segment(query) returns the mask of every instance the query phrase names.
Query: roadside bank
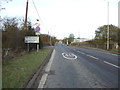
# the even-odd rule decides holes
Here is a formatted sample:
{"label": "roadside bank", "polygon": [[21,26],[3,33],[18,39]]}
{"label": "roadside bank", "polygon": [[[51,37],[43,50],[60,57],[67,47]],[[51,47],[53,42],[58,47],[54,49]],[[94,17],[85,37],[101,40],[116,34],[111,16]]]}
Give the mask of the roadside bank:
{"label": "roadside bank", "polygon": [[42,67],[43,66],[48,62],[46,61],[50,59],[49,58],[52,52],[52,50],[48,49],[42,49],[38,52],[32,52],[29,54],[24,55],[20,57],[15,58],[6,64],[5,63],[2,67],[2,88],[30,88],[35,86],[36,85],[34,81],[35,81],[37,76],[41,74],[39,73],[38,75],[38,73]]}

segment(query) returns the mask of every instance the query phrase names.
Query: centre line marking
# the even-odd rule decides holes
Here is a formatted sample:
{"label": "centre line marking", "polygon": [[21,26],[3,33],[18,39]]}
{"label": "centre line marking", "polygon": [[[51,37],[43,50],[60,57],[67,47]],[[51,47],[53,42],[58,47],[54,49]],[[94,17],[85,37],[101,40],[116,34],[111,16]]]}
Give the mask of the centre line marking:
{"label": "centre line marking", "polygon": [[95,56],[88,55],[86,55],[90,57],[98,60],[100,58],[93,57]]}
{"label": "centre line marking", "polygon": [[113,64],[106,61],[102,61],[107,64],[108,64],[117,68],[120,68],[119,66]]}
{"label": "centre line marking", "polygon": [[85,53],[78,51],[76,51],[82,54],[86,54]]}
{"label": "centre line marking", "polygon": [[[78,52],[85,55],[95,59],[97,60],[101,60],[99,58],[86,54],[80,51],[76,51]],[[106,61],[102,61],[105,63],[109,65],[113,66],[117,68],[120,68],[119,66],[113,64]]]}
{"label": "centre line marking", "polygon": [[89,55],[79,51],[76,52],[78,52],[85,55],[95,59],[98,60],[99,60],[99,58]]}

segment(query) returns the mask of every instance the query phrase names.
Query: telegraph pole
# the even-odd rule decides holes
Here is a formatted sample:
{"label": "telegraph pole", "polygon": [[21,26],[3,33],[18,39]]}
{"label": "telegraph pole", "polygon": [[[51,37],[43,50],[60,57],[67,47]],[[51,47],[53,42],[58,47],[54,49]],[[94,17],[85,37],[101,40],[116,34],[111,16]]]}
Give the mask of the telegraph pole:
{"label": "telegraph pole", "polygon": [[118,28],[120,28],[120,0],[118,3]]}
{"label": "telegraph pole", "polygon": [[[27,30],[27,21],[28,9],[28,0],[27,0],[26,5],[26,10],[25,17],[24,28],[25,33]],[[29,43],[27,43],[28,53],[29,51]]]}
{"label": "telegraph pole", "polygon": [[107,22],[108,20],[107,31],[107,50],[109,50],[109,42],[110,44],[109,37],[110,36],[109,33],[110,35],[109,28],[109,0],[108,3],[108,15]]}
{"label": "telegraph pole", "polygon": [[[119,27],[118,31],[118,33],[120,29],[120,0],[118,3],[118,29]],[[118,39],[118,52],[120,53],[120,39]],[[120,37],[120,33],[119,33],[118,34],[118,38]],[[119,65],[120,67],[120,64]]]}
{"label": "telegraph pole", "polygon": [[27,0],[26,4],[26,8],[25,19],[24,26],[24,30],[27,30],[27,21],[28,9],[28,0]]}

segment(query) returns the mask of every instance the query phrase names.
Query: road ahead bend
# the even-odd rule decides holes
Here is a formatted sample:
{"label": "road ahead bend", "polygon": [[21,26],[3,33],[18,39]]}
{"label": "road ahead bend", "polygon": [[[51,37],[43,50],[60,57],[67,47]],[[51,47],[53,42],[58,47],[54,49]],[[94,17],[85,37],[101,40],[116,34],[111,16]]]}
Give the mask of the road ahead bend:
{"label": "road ahead bend", "polygon": [[49,72],[45,72],[49,75],[47,75],[44,83],[43,88],[118,88],[118,80],[119,82],[118,73],[118,69],[120,68],[118,65],[118,56],[115,54],[108,53],[96,50],[79,47],[69,47],[65,45],[59,44],[58,43],[55,47],[55,53],[52,59],[51,67]]}

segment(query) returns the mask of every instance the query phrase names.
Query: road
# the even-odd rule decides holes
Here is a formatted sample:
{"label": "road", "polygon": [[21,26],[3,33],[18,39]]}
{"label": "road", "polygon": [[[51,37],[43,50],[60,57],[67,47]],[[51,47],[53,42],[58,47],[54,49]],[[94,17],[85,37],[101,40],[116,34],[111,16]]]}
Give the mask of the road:
{"label": "road", "polygon": [[118,55],[102,51],[99,51],[94,49],[79,47],[70,47],[65,45],[59,44],[58,43],[55,47],[54,51],[54,55],[52,55],[52,57],[49,63],[50,64],[46,66],[47,70],[45,68],[45,72],[41,81],[40,80],[39,88],[118,88],[118,84],[120,86],[118,82],[120,80],[118,77],[118,69],[120,68],[118,65]]}

